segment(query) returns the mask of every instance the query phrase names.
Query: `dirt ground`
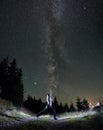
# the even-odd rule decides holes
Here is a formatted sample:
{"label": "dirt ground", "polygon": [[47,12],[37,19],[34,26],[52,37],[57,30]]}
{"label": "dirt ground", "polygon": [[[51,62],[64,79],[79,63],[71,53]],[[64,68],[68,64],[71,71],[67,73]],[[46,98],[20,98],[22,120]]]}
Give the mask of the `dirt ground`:
{"label": "dirt ground", "polygon": [[95,114],[97,115],[89,116],[77,119],[71,119],[67,118],[69,119],[54,120],[48,117],[46,118],[41,118],[33,120],[30,120],[26,122],[22,122],[21,120],[21,123],[15,124],[13,126],[13,124],[11,119],[11,125],[1,124],[0,130],[103,130],[103,115],[101,114]]}

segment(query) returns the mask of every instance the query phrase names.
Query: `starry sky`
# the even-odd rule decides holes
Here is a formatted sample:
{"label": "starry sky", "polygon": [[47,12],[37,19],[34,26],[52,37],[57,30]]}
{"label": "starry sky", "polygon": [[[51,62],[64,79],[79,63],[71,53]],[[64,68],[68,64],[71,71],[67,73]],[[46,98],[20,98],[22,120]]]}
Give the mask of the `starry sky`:
{"label": "starry sky", "polygon": [[[56,71],[58,79],[56,79],[58,83],[55,89],[55,93],[59,102],[68,103],[75,100],[78,96],[83,98],[87,98],[90,102],[95,102],[99,100],[103,101],[103,1],[101,0],[53,0],[53,3],[50,4],[51,0],[0,0],[0,60],[8,56],[11,61],[15,57],[17,60],[18,67],[22,68],[23,72],[23,79],[25,91],[25,97],[29,94],[38,98],[42,98],[44,101],[48,90],[48,57],[49,53],[47,49],[49,45],[49,40],[50,36],[48,36],[50,29],[52,30],[50,34],[53,38],[55,35],[53,29],[58,31],[56,37],[57,42],[55,44],[52,48],[53,50],[51,54],[53,53],[56,67]],[[55,56],[58,51],[59,51],[58,56]],[[56,21],[53,24],[52,20]],[[53,42],[50,42],[52,47]]]}

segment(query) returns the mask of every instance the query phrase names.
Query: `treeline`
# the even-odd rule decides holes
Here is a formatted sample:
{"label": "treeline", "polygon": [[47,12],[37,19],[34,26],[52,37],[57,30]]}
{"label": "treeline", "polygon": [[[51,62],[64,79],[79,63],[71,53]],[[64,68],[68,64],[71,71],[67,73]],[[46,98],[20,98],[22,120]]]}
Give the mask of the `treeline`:
{"label": "treeline", "polygon": [[[40,111],[45,107],[46,103],[47,102],[43,103],[41,99],[37,100],[36,101],[35,97],[33,98],[30,96],[28,96],[27,101],[26,99],[23,103],[24,89],[22,77],[22,71],[21,69],[17,67],[16,59],[13,59],[10,63],[8,59],[9,58],[4,58],[0,63],[0,97],[7,100],[12,101],[12,103],[16,106],[21,106],[21,104],[26,108],[30,110],[35,113],[39,112]],[[59,104],[56,97],[54,99],[53,105],[56,110],[57,113],[69,112],[80,111],[85,111],[89,110],[89,105],[87,100],[85,99],[82,100],[79,98],[76,99],[76,104],[71,103],[69,107],[68,104],[63,105],[62,103]]]}
{"label": "treeline", "polygon": [[[88,111],[89,109],[89,105],[88,101],[84,98],[82,101],[81,98],[77,98],[76,101],[76,105],[75,105],[71,102],[70,106],[67,105],[67,103],[64,105],[62,105],[62,103],[59,104],[56,97],[54,99],[53,106],[55,109],[57,114],[63,113],[66,112],[73,112],[80,111],[78,112],[83,111]],[[36,100],[34,96],[34,99],[32,96],[28,96],[27,98],[28,99],[24,101],[23,106],[24,107],[28,109],[34,113],[38,113],[39,111],[43,110],[46,105],[46,102],[42,102],[42,100],[40,99]]]}
{"label": "treeline", "polygon": [[21,69],[17,67],[16,59],[13,59],[10,63],[8,59],[9,58],[4,58],[0,63],[0,97],[4,99],[12,101],[13,104],[17,106],[20,106],[22,104],[23,100],[23,96],[24,90],[22,78],[22,71]]}

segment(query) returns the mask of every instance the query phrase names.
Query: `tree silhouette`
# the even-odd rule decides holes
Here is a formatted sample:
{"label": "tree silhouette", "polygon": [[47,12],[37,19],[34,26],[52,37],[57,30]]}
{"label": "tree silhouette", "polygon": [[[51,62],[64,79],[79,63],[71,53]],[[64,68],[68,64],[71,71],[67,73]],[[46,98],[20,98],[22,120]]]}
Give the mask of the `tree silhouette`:
{"label": "tree silhouette", "polygon": [[8,95],[7,97],[9,87],[8,84],[8,58],[6,58],[2,60],[0,64],[0,88],[1,86],[0,90],[1,88],[1,92],[0,96],[5,99],[8,99]]}
{"label": "tree silhouette", "polygon": [[83,110],[83,106],[82,103],[81,98],[78,97],[76,100],[77,111],[82,111]]}
{"label": "tree silhouette", "polygon": [[58,113],[63,113],[64,112],[64,108],[62,104],[63,103],[60,103]]}
{"label": "tree silhouette", "polygon": [[[27,98],[28,99],[23,102],[23,107],[24,107],[35,113],[37,113],[41,111],[41,110],[45,108],[46,104],[46,102],[43,103],[41,99],[36,100],[35,97],[33,99],[32,96],[29,95]],[[54,99],[54,100],[53,104],[55,109],[56,109],[56,114],[64,113],[65,112],[69,112],[69,108],[67,104],[66,104],[63,106],[61,102],[59,106],[56,96]],[[44,113],[47,114],[48,110],[47,112]],[[51,111],[50,113],[52,114]]]}
{"label": "tree silhouette", "polygon": [[32,97],[33,96],[28,95],[27,100],[26,99],[23,103],[23,107],[24,107],[33,112],[36,113],[41,112],[39,111],[45,107],[45,103],[42,102],[41,99],[36,100],[34,96],[34,100]]}
{"label": "tree silhouette", "polygon": [[24,101],[23,106],[28,109],[32,111],[34,110],[34,104],[35,104],[33,99],[29,94],[26,101]]}
{"label": "tree silhouette", "polygon": [[82,102],[83,108],[84,111],[88,111],[89,109],[89,105],[88,101],[84,98]]}
{"label": "tree silhouette", "polygon": [[58,110],[58,102],[56,97],[55,95],[53,104],[57,112]]}
{"label": "tree silhouette", "polygon": [[67,104],[67,102],[64,106],[64,110],[65,112],[69,112],[69,108]]}
{"label": "tree silhouette", "polygon": [[75,112],[76,110],[76,108],[75,108],[73,103],[71,102],[70,106],[69,110],[70,109],[69,111],[71,112]]}
{"label": "tree silhouette", "polygon": [[1,92],[0,96],[5,99],[10,100],[12,101],[14,105],[16,105],[20,106],[23,100],[23,94],[24,90],[22,78],[22,70],[18,68],[17,67],[16,61],[15,59],[10,63],[8,63],[8,58],[6,58],[2,60],[0,64],[0,80]]}
{"label": "tree silhouette", "polygon": [[17,68],[16,59],[15,59],[10,63],[9,70],[9,84],[10,88],[9,89],[9,93],[7,93],[11,95],[10,98],[13,102],[15,106],[16,105],[21,105],[21,104],[23,100],[23,94],[24,90],[23,89],[22,74],[22,70]]}

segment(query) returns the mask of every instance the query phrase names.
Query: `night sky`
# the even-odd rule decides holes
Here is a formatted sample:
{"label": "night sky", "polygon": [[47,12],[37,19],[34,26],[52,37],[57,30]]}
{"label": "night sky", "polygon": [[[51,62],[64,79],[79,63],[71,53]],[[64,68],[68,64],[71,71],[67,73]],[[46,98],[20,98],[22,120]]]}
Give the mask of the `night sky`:
{"label": "night sky", "polygon": [[[87,98],[90,102],[95,102],[99,100],[103,101],[103,1],[101,0],[52,0],[54,2],[50,2],[51,0],[0,0],[0,60],[8,56],[11,61],[15,57],[17,60],[18,67],[21,67],[23,71],[23,79],[25,90],[25,97],[29,94],[38,98],[42,98],[44,101],[48,90],[49,90],[48,77],[48,64],[50,68],[51,61],[53,65],[52,68],[56,68],[56,81],[52,81],[57,85],[52,89],[55,89],[55,93],[59,102],[68,103],[72,101],[78,97]],[[48,62],[49,56],[49,51],[48,47],[51,43],[52,49],[52,53],[51,51],[50,56],[53,54],[52,59]],[[53,78],[54,71],[53,70],[51,78]],[[52,42],[56,38],[56,42]],[[56,29],[56,35],[54,33]],[[55,60],[54,64],[53,64],[53,60]]]}

